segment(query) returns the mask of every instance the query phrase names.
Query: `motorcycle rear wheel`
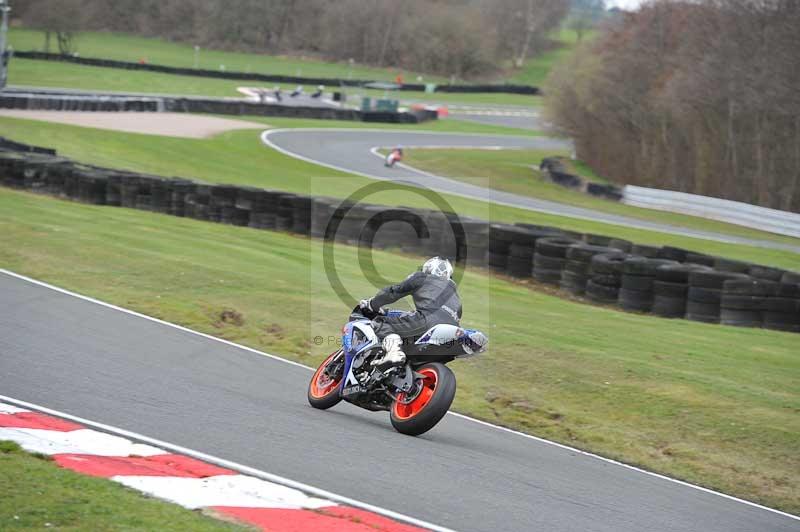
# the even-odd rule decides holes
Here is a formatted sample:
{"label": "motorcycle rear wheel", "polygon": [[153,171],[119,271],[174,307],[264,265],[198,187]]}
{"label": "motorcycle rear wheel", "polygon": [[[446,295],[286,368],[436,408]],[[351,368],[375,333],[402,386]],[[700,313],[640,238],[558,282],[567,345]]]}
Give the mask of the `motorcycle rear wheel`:
{"label": "motorcycle rear wheel", "polygon": [[343,366],[341,372],[342,374],[332,377],[324,372],[335,358],[342,353],[340,350],[333,353],[323,361],[315,372],[309,384],[307,394],[308,401],[312,407],[319,409],[328,409],[338,404],[341,400],[339,392],[339,386],[343,377]]}
{"label": "motorcycle rear wheel", "polygon": [[418,384],[417,391],[409,396],[403,393],[399,394],[396,401],[391,404],[390,419],[393,426],[398,432],[408,435],[416,436],[425,433],[436,425],[444,416],[450,408],[456,392],[456,380],[454,375],[448,367],[440,363],[429,363],[415,370],[424,376]]}

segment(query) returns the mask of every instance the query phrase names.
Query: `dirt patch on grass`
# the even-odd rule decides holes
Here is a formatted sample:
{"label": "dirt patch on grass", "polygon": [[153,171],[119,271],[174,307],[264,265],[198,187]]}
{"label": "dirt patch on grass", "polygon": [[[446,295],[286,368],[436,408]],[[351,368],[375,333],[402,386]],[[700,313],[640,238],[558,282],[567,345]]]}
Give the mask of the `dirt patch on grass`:
{"label": "dirt patch on grass", "polygon": [[0,116],[37,120],[94,128],[136,133],[188,138],[207,138],[227,131],[239,129],[266,129],[270,126],[257,123],[211,116],[179,113],[129,112],[86,112],[23,110],[0,110]]}

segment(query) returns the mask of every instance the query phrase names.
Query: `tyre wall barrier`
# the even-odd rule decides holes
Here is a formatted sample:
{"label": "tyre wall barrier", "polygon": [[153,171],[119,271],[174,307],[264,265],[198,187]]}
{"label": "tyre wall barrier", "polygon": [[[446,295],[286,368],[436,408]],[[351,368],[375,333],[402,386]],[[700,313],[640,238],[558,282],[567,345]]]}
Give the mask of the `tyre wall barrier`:
{"label": "tyre wall barrier", "polygon": [[488,221],[425,209],[344,203],[339,199],[290,193],[253,187],[203,183],[179,178],[169,178],[80,164],[37,147],[0,139],[0,185],[91,204],[125,207],[219,223],[285,232],[378,249],[385,249],[423,256],[444,255],[467,267],[484,267],[512,278],[548,284],[585,300],[669,318],[683,318],[702,322],[800,332],[800,273],[691,252],[680,248],[640,245],[603,235],[575,233],[555,227],[526,224],[492,224]]}
{"label": "tyre wall barrier", "polygon": [[29,93],[0,94],[0,108],[31,110],[78,111],[155,112],[163,109],[162,100],[157,98],[149,98],[118,96],[88,95],[54,95]]}
{"label": "tyre wall barrier", "polygon": [[230,99],[176,98],[147,98],[126,96],[38,93],[15,93],[0,95],[0,108],[32,110],[83,111],[154,112],[175,112],[262,116],[392,123],[419,123],[429,120],[435,120],[439,117],[435,111],[421,110],[413,110],[402,112],[363,112],[358,110],[324,107],[285,106]]}
{"label": "tyre wall barrier", "polygon": [[606,184],[590,182],[579,176],[569,173],[563,163],[563,157],[550,157],[542,159],[539,168],[550,181],[564,187],[576,189],[593,196],[616,201],[621,200],[623,196],[622,189],[612,184]]}
{"label": "tyre wall barrier", "polygon": [[[31,51],[14,51],[14,57],[29,59],[66,62],[90,66],[148,71],[170,74],[233,80],[249,80],[291,84],[344,86],[357,87],[376,82],[377,80],[308,77],[277,75],[243,72],[187,68],[162,65],[95,58]],[[540,89],[535,86],[507,84],[444,84],[435,86],[435,92],[461,93],[499,93],[533,95],[540,94]],[[400,84],[397,90],[421,92],[426,90],[426,84]]]}
{"label": "tyre wall barrier", "polygon": [[628,185],[623,188],[622,202],[628,205],[697,216],[794,237],[800,237],[800,213],[787,212],[734,201],[686,193]]}

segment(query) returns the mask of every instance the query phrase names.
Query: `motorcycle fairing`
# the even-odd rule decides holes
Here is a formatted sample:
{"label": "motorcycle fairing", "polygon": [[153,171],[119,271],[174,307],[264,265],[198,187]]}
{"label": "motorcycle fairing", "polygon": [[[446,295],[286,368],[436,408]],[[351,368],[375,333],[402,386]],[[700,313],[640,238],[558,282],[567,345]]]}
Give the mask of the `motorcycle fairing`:
{"label": "motorcycle fairing", "polygon": [[356,378],[353,372],[353,363],[357,356],[377,346],[379,341],[368,320],[350,321],[343,328],[342,340],[345,356],[345,364],[344,373],[345,377],[340,386],[340,395],[343,396],[356,394],[361,392],[363,387]]}

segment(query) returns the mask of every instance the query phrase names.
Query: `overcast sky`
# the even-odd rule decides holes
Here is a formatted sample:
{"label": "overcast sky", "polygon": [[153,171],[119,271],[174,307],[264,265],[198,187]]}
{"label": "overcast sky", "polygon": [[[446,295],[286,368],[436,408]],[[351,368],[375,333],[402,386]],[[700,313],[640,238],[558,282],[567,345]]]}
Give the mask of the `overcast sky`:
{"label": "overcast sky", "polygon": [[637,8],[641,4],[643,0],[606,0],[606,6],[609,8],[614,7],[618,7],[631,10]]}

